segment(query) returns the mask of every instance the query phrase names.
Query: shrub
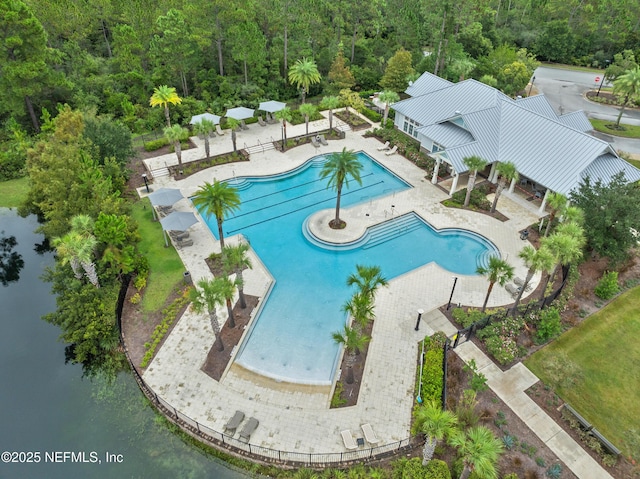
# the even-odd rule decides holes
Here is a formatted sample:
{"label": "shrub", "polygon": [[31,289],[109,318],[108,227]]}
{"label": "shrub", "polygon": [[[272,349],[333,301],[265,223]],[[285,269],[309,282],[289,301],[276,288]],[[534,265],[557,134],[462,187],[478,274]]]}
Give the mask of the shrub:
{"label": "shrub", "polygon": [[512,450],[516,447],[518,443],[517,439],[513,436],[508,434],[506,434],[502,437],[502,441],[504,445],[504,447],[508,450]]}
{"label": "shrub", "polygon": [[512,316],[508,316],[503,319],[489,325],[477,333],[478,338],[484,340],[487,349],[500,364],[508,364],[518,357],[519,351],[516,340],[524,325],[524,320],[519,317],[513,318]]}
{"label": "shrub", "polygon": [[463,365],[463,370],[468,373],[471,373],[472,375],[470,382],[471,389],[476,392],[480,392],[484,391],[488,389],[486,376],[483,374],[478,372],[476,363],[474,359],[471,359],[468,364]]}
{"label": "shrub", "polygon": [[332,408],[337,408],[342,406],[346,404],[346,400],[342,398],[343,384],[340,380],[336,385],[330,406]]}
{"label": "shrub", "polygon": [[451,479],[451,474],[448,466],[446,462],[436,459],[432,459],[425,467],[423,476],[419,476],[425,479]]}
{"label": "shrub", "polygon": [[380,122],[382,119],[383,117],[384,116],[368,108],[364,108],[361,112],[365,117],[374,122]]}
{"label": "shrub", "polygon": [[518,475],[515,473],[510,473],[504,476],[503,475],[503,479],[519,479]]}
{"label": "shrub", "polygon": [[[486,199],[487,192],[487,188],[481,185],[472,190],[470,198],[469,207],[488,211],[492,204]],[[456,205],[463,206],[466,195],[467,189],[465,188],[454,193],[451,197],[450,201]]]}
{"label": "shrub", "polygon": [[141,297],[139,293],[137,292],[130,298],[130,302],[133,304],[137,304],[141,301]]}
{"label": "shrub", "polygon": [[562,466],[559,464],[554,464],[547,469],[546,472],[547,477],[551,478],[552,479],[556,479],[560,477],[562,472]]}
{"label": "shrub", "polygon": [[559,311],[555,308],[549,308],[542,311],[537,328],[536,337],[536,342],[540,344],[544,343],[558,336],[562,331],[561,321]]}
{"label": "shrub", "polygon": [[455,320],[465,328],[469,327],[470,325],[483,319],[486,315],[478,309],[474,309],[472,308],[466,311],[461,308],[453,308],[452,315]]}
{"label": "shrub", "polygon": [[146,287],[147,283],[147,274],[140,274],[138,275],[137,275],[134,281],[134,287],[139,291],[140,291]]}
{"label": "shrub", "polygon": [[605,272],[595,288],[594,292],[599,299],[607,300],[613,298],[620,290],[618,283],[618,272],[612,271],[614,272]]}
{"label": "shrub", "polygon": [[157,150],[165,146],[169,143],[167,139],[165,138],[160,138],[158,139],[149,141],[149,142],[144,143],[144,149],[148,152]]}

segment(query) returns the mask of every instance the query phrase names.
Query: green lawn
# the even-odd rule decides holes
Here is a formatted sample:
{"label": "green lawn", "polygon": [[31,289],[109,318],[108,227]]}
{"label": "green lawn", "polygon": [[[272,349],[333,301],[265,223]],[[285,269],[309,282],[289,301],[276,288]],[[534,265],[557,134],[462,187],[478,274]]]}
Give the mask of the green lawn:
{"label": "green lawn", "polygon": [[161,226],[158,221],[153,221],[151,206],[148,199],[142,199],[135,204],[131,214],[138,224],[140,234],[142,239],[139,245],[140,252],[149,260],[150,272],[142,304],[145,311],[155,311],[161,308],[165,300],[171,293],[182,279],[185,268],[173,246],[165,247]]}
{"label": "green lawn", "polygon": [[573,407],[626,455],[634,455],[636,461],[640,459],[640,349],[638,342],[640,336],[640,317],[637,312],[640,299],[640,287],[636,287],[617,298],[606,307],[563,335],[556,341],[528,358],[525,363],[540,379],[554,388],[558,395]]}
{"label": "green lawn", "polygon": [[562,64],[554,63],[549,63],[543,62],[540,66],[548,68],[552,68],[566,70],[571,70],[580,71],[591,72],[600,76],[604,73],[603,69],[573,65]]}
{"label": "green lawn", "polygon": [[29,182],[27,177],[23,177],[23,178],[1,182],[0,183],[0,207],[18,207],[23,202],[27,195],[29,188]]}
{"label": "green lawn", "polygon": [[612,135],[617,136],[629,138],[640,138],[640,126],[630,125],[622,123],[620,124],[626,129],[622,130],[617,130],[608,128],[607,126],[616,123],[611,121],[605,120],[594,119],[590,119],[590,121],[593,126],[595,130]]}

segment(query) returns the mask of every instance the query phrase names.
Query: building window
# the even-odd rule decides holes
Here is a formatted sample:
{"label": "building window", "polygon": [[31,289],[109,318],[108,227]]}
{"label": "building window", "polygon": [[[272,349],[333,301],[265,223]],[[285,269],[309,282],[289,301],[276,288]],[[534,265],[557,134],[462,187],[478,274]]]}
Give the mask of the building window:
{"label": "building window", "polygon": [[421,126],[420,124],[411,119],[405,117],[403,125],[403,131],[409,135],[415,138],[417,138],[418,133],[417,128]]}

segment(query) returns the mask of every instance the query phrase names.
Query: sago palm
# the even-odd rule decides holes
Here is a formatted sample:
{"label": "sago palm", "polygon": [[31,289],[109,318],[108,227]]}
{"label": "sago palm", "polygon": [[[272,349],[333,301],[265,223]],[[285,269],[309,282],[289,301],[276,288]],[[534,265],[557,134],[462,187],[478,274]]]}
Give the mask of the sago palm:
{"label": "sago palm", "polygon": [[491,256],[486,267],[481,266],[477,268],[477,273],[486,276],[489,282],[489,286],[487,292],[481,311],[484,312],[486,308],[490,295],[496,282],[501,286],[505,285],[507,281],[511,280],[514,274],[514,267],[504,260],[497,256]]}
{"label": "sago palm", "polygon": [[480,156],[473,156],[464,158],[463,162],[469,171],[469,177],[466,194],[464,202],[464,207],[468,207],[470,200],[472,190],[474,189],[477,176],[479,170],[483,169],[487,165],[487,161],[479,157]]}
{"label": "sago palm", "polygon": [[350,177],[362,186],[362,182],[360,174],[363,167],[362,163],[358,159],[356,153],[351,150],[347,150],[346,147],[339,153],[333,153],[324,164],[320,173],[320,178],[329,178],[328,187],[333,189],[337,192],[337,196],[335,212],[335,219],[330,222],[331,228],[341,228],[345,226],[339,218],[341,195],[343,186],[348,184]]}
{"label": "sago palm", "polygon": [[183,101],[178,95],[174,87],[168,87],[167,84],[154,88],[154,92],[150,98],[150,107],[160,106],[163,107],[168,127],[172,127],[171,126],[168,104],[174,105],[179,104]]}
{"label": "sago palm", "polygon": [[499,179],[494,198],[491,208],[490,212],[493,213],[496,211],[498,201],[506,186],[506,183],[518,179],[519,175],[516,169],[516,166],[511,162],[498,163],[497,170],[499,175]]}
{"label": "sago palm", "polygon": [[222,254],[224,255],[224,237],[222,227],[225,216],[229,215],[239,209],[241,202],[237,189],[225,182],[221,182],[215,179],[213,184],[206,182],[198,189],[192,200],[193,203],[200,213],[207,216],[213,216],[216,218],[221,249]]}
{"label": "sago palm", "polygon": [[305,98],[311,84],[315,84],[320,83],[321,77],[316,64],[313,60],[305,58],[297,60],[295,64],[291,66],[288,72],[288,79],[291,84],[295,84],[297,88],[301,89],[302,97],[302,103],[305,103]]}

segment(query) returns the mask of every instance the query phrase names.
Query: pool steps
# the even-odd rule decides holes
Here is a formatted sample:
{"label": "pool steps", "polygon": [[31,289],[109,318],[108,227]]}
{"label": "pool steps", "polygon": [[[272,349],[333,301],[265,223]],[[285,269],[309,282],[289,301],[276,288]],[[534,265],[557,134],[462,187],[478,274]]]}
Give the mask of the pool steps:
{"label": "pool steps", "polygon": [[409,232],[420,228],[424,228],[425,223],[414,214],[409,213],[398,217],[372,227],[368,232],[368,238],[366,242],[361,248],[368,249],[389,241]]}

